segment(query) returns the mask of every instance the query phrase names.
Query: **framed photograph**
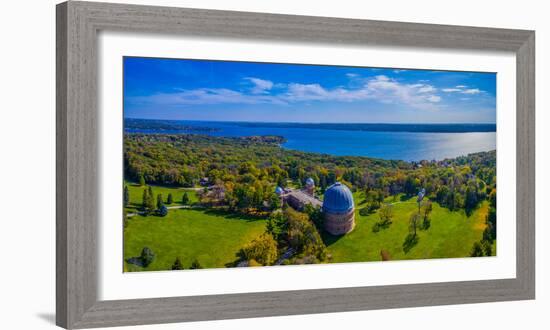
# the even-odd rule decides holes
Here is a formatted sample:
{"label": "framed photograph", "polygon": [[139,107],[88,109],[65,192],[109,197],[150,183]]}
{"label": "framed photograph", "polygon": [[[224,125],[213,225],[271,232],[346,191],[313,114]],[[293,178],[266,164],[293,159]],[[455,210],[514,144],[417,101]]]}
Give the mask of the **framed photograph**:
{"label": "framed photograph", "polygon": [[535,31],[390,22],[69,1],[57,6],[57,324],[66,328],[84,328],[452,304],[535,299],[534,180]]}

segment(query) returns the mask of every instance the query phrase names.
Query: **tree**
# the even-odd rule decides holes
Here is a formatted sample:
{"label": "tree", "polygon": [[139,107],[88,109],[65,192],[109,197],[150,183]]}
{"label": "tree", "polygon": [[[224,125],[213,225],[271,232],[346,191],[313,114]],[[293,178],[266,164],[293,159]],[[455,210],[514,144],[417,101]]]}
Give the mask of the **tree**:
{"label": "tree", "polygon": [[485,256],[491,256],[492,254],[492,246],[490,242],[486,240],[482,240],[481,243],[482,248]]}
{"label": "tree", "polygon": [[185,192],[182,197],[182,203],[183,205],[187,205],[189,202],[189,197],[187,193],[188,192]]}
{"label": "tree", "polygon": [[190,269],[201,269],[203,268],[199,261],[196,258],[192,263],[190,267]]}
{"label": "tree", "polygon": [[[391,225],[393,217],[393,208],[391,204],[384,204],[380,207],[379,214],[379,221],[374,224],[372,228],[372,231],[376,233],[380,231],[380,229],[385,229],[389,227]],[[361,215],[361,210],[360,213]]]}
{"label": "tree", "polygon": [[142,205],[143,211],[147,214],[152,212],[155,210],[155,206],[153,198],[151,186],[149,189],[144,189],[142,200]]}
{"label": "tree", "polygon": [[412,213],[409,219],[409,231],[415,238],[417,234],[417,229],[421,218],[420,214],[416,212],[415,212],[413,213]]}
{"label": "tree", "polygon": [[174,262],[171,268],[173,270],[182,270],[184,269],[179,257],[177,257]]}
{"label": "tree", "polygon": [[281,198],[276,194],[274,193],[270,195],[270,206],[272,210],[273,210],[277,209],[281,207]]}
{"label": "tree", "polygon": [[469,185],[466,189],[465,199],[464,204],[465,209],[467,214],[470,215],[474,208],[477,206],[478,202],[477,195],[478,197],[477,190],[471,185]]}
{"label": "tree", "polygon": [[144,247],[142,250],[140,257],[143,267],[146,267],[154,261],[155,255],[151,249],[147,247]]}
{"label": "tree", "polygon": [[173,197],[172,193],[169,193],[167,197],[167,204],[169,205],[173,203]]}
{"label": "tree", "polygon": [[124,207],[128,207],[129,203],[130,203],[130,199],[129,190],[127,186],[125,184],[124,188],[123,199],[124,203]]}
{"label": "tree", "polygon": [[423,221],[420,227],[421,229],[426,230],[430,227],[431,223],[430,224],[430,219],[429,217],[432,211],[433,207],[431,201],[428,200],[423,203],[422,210]]}
{"label": "tree", "polygon": [[277,244],[275,240],[272,235],[268,233],[264,233],[259,237],[254,240],[243,248],[242,252],[244,259],[249,261],[254,260],[263,265],[270,265],[274,264],[277,260],[278,254],[277,248]]}
{"label": "tree", "polygon": [[162,194],[158,193],[160,194],[157,195],[156,208],[159,209],[163,206],[164,206],[164,202],[163,199]]}
{"label": "tree", "polygon": [[166,206],[163,204],[158,210],[158,215],[162,217],[164,217],[168,214],[168,210]]}
{"label": "tree", "polygon": [[146,183],[143,175],[141,174],[139,177],[139,185],[141,186],[145,186]]}
{"label": "tree", "polygon": [[393,206],[390,204],[383,204],[380,208],[379,213],[380,223],[386,225],[388,225],[392,223],[393,215]]}
{"label": "tree", "polygon": [[484,252],[482,246],[480,242],[475,242],[472,248],[470,255],[472,257],[480,257],[484,256]]}

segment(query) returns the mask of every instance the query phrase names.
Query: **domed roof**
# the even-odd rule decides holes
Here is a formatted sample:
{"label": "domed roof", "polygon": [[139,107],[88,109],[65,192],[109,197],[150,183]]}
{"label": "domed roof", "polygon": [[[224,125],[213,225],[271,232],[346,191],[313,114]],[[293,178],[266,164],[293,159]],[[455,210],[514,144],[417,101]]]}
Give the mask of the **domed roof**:
{"label": "domed roof", "polygon": [[275,193],[279,195],[283,193],[283,189],[279,186],[277,186],[275,190]]}
{"label": "domed roof", "polygon": [[324,195],[323,206],[322,205],[323,212],[332,213],[346,213],[354,208],[354,203],[353,196],[350,190],[346,185],[336,182],[327,189]]}
{"label": "domed roof", "polygon": [[307,177],[305,184],[306,182],[306,185],[312,186],[316,183],[314,181],[310,176],[308,179]]}

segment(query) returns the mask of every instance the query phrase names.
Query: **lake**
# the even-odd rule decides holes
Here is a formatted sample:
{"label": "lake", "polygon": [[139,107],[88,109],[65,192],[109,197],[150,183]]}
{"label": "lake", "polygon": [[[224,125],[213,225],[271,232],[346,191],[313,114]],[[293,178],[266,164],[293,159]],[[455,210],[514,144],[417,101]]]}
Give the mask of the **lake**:
{"label": "lake", "polygon": [[204,134],[214,136],[236,137],[266,135],[275,135],[284,137],[287,141],[281,146],[288,149],[342,156],[363,156],[386,159],[412,161],[452,158],[477,152],[496,150],[496,125],[492,124],[317,124],[283,123],[219,122],[197,121],[172,121],[125,119],[125,132],[131,133],[190,134]]}

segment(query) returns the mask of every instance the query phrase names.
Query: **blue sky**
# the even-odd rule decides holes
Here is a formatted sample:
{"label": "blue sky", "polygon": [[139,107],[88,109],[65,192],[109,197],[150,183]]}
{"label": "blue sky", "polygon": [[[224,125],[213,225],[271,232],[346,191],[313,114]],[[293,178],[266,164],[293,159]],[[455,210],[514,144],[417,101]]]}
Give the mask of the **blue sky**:
{"label": "blue sky", "polygon": [[124,57],[124,117],[131,118],[193,120],[284,122],[423,123],[496,123],[496,73],[487,73],[352,67],[193,60]]}

